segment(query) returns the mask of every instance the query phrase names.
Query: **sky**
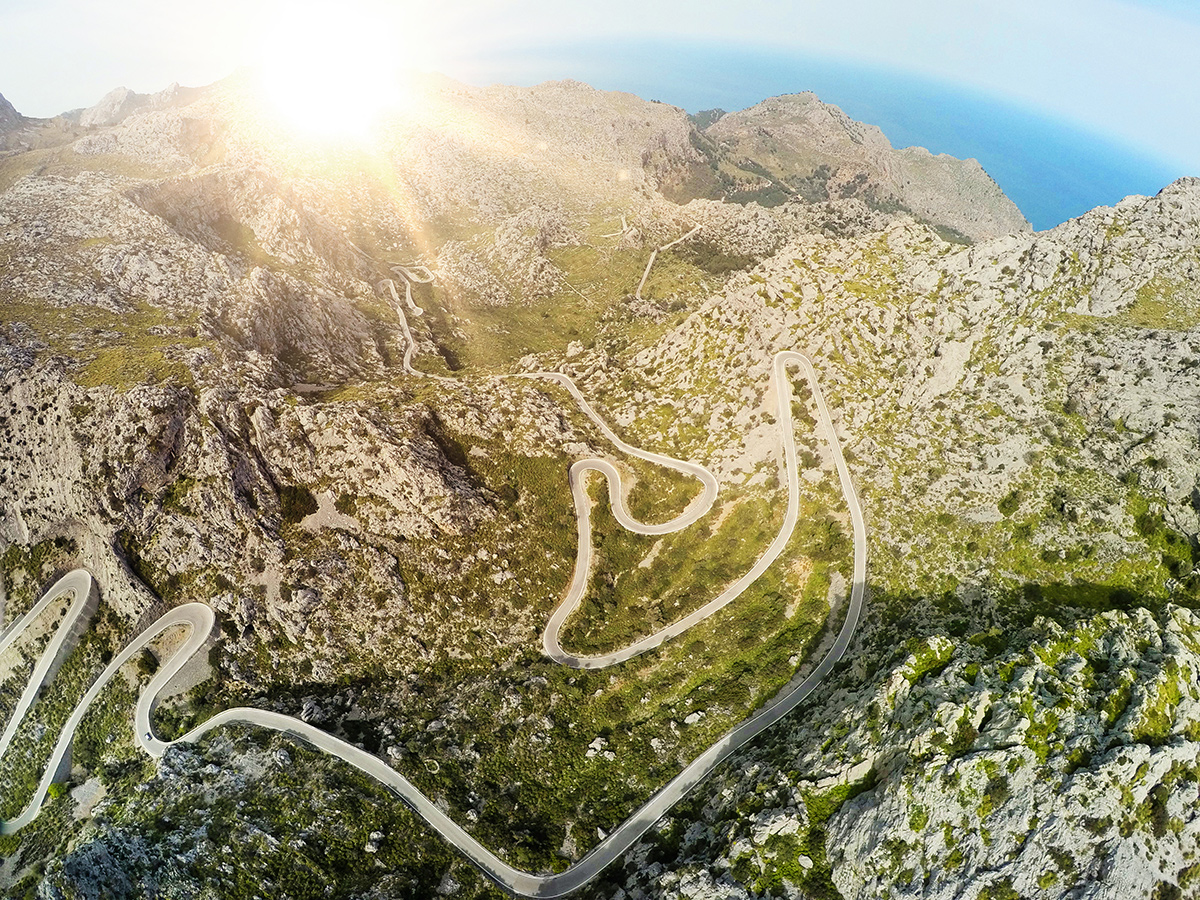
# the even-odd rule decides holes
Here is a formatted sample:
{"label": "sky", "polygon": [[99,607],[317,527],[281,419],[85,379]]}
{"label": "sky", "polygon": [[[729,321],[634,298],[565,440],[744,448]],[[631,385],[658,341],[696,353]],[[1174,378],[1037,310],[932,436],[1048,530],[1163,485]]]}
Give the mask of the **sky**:
{"label": "sky", "polygon": [[555,0],[447,0],[418,2],[278,0],[135,0],[98,4],[75,0],[0,0],[0,92],[26,115],[46,116],[93,103],[118,84],[149,93],[174,82],[199,86],[263,62],[289,24],[301,18],[374,59],[448,74],[471,83],[532,83],[547,78],[575,77],[604,88],[629,90],[689,109],[743,107],[773,94],[810,89],[855,117],[880,125],[895,145],[920,144],[935,151],[977,157],[1040,228],[1127,193],[1153,192],[1178,175],[1200,173],[1200,7],[1191,0],[1012,0],[977,4],[960,0],[635,0],[608,0],[603,4],[570,4]]}

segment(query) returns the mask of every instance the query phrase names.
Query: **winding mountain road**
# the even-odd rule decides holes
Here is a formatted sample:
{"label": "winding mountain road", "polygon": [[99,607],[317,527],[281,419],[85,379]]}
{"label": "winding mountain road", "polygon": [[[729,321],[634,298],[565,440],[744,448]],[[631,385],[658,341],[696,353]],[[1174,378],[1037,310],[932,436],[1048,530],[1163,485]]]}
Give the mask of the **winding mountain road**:
{"label": "winding mountain road", "polygon": [[641,279],[635,293],[636,299],[641,300],[642,298],[641,294],[653,266],[659,253],[665,251],[689,238],[700,230],[704,226],[698,225],[680,237],[660,247],[653,249],[650,256]]}
{"label": "winding mountain road", "polygon": [[[640,523],[630,515],[621,495],[621,476],[612,464],[600,459],[578,460],[569,471],[579,531],[578,555],[570,589],[552,615],[542,638],[546,655],[568,666],[597,669],[626,660],[678,635],[731,602],[768,568],[787,545],[799,515],[799,486],[787,367],[799,365],[813,393],[820,425],[830,446],[853,526],[854,552],[852,588],[846,618],[831,648],[807,677],[788,684],[772,699],[703,752],[586,855],[559,874],[536,875],[513,868],[477,841],[404,777],[375,756],[298,719],[258,709],[236,708],[221,712],[174,742],[154,738],[151,716],[161,694],[190,658],[203,649],[216,621],[212,609],[198,602],[176,607],[140,634],[108,665],[75,708],[62,731],[32,800],[18,817],[0,824],[0,833],[13,833],[33,820],[89,706],[124,663],[173,626],[187,628],[188,638],[160,668],[140,696],[134,713],[137,742],[148,754],[159,758],[174,744],[195,742],[211,730],[230,724],[252,725],[298,737],[352,765],[386,786],[499,886],[526,897],[559,898],[580,888],[622,855],[671,808],[741,746],[778,721],[814,691],[847,652],[861,614],[866,574],[866,533],[863,517],[836,433],[811,361],[798,351],[782,351],[774,357],[771,375],[776,398],[788,486],[788,510],[779,533],[751,570],[703,607],[660,631],[621,650],[598,656],[575,656],[564,651],[557,640],[560,629],[582,598],[591,566],[590,501],[585,488],[585,472],[597,471],[607,479],[614,516],[625,527],[640,534],[665,534],[693,523],[710,510],[719,489],[715,477],[703,466],[635,448],[623,442],[593,410],[568,376],[545,371],[511,377],[549,378],[566,387],[583,411],[618,448],[639,458],[676,469],[700,479],[704,489],[677,518],[657,526]],[[31,678],[0,743],[1,753],[90,616],[96,597],[90,573],[78,569],[57,582],[32,610],[0,637],[0,652],[9,647],[54,600],[71,591],[75,597]],[[397,267],[406,280],[406,303],[415,313],[409,283],[433,278],[427,269],[418,277],[411,268]],[[424,375],[411,369],[412,339],[393,284],[392,291],[409,345],[404,360],[405,370]]]}
{"label": "winding mountain road", "polygon": [[[776,354],[772,370],[772,385],[777,401],[777,420],[785,453],[788,502],[785,518],[776,537],[751,568],[717,596],[683,618],[619,650],[592,656],[578,656],[562,650],[558,635],[582,601],[588,587],[593,553],[590,520],[591,501],[587,494],[585,472],[598,471],[607,479],[610,503],[618,522],[632,532],[647,535],[671,533],[695,522],[710,509],[717,492],[717,482],[710,472],[697,464],[642,451],[625,444],[595,416],[570,379],[556,373],[538,373],[538,377],[555,377],[566,385],[583,408],[602,428],[608,438],[626,452],[698,476],[705,485],[704,491],[678,518],[660,525],[646,525],[631,518],[622,500],[621,476],[613,465],[601,459],[585,459],[573,464],[569,473],[577,520],[578,541],[576,563],[571,584],[563,601],[554,611],[542,637],[545,654],[559,663],[578,668],[602,668],[623,662],[661,645],[721,610],[738,597],[767,570],[785,549],[799,517],[799,479],[791,408],[792,392],[785,373],[788,365],[800,365],[817,401],[820,426],[837,461],[843,458],[813,367],[807,357],[793,350]],[[861,514],[847,475],[841,482],[855,527],[857,548]],[[862,543],[865,570],[865,539]]]}

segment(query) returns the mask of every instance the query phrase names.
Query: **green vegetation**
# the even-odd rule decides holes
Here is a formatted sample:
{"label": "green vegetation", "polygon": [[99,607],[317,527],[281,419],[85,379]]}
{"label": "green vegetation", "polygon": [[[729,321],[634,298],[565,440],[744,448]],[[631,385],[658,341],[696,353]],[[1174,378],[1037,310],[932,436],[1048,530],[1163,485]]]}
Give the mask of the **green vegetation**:
{"label": "green vegetation", "polygon": [[319,504],[314,494],[308,487],[301,485],[284,485],[279,488],[279,499],[282,521],[286,524],[297,524],[309,515],[318,511]]}
{"label": "green vegetation", "polygon": [[1180,686],[1181,675],[1178,663],[1171,658],[1164,662],[1158,682],[1148,688],[1148,696],[1142,706],[1139,719],[1131,730],[1134,739],[1142,742],[1158,745],[1165,743],[1171,732],[1176,710],[1183,696]]}
{"label": "green vegetation", "polygon": [[981,821],[989,816],[999,808],[1010,796],[1009,782],[1007,775],[994,775],[989,779],[978,808],[978,816]]}
{"label": "green vegetation", "polygon": [[1113,318],[1114,322],[1141,328],[1184,331],[1200,326],[1200,299],[1195,292],[1195,288],[1187,283],[1166,278],[1162,276],[1155,276],[1152,280],[1138,289],[1135,302]]}
{"label": "green vegetation", "polygon": [[[473,794],[488,800],[472,830],[488,846],[509,849],[511,862],[529,868],[562,867],[558,851],[568,827],[581,853],[595,841],[596,827],[608,830],[724,730],[739,721],[788,680],[825,619],[827,580],[810,578],[811,592],[786,591],[780,582],[790,576],[769,574],[735,604],[671,644],[616,668],[594,673],[568,670],[547,661],[524,639],[512,661],[497,669],[482,643],[489,629],[466,630],[457,646],[477,659],[458,659],[441,654],[409,670],[406,693],[393,692],[383,659],[402,657],[404,632],[385,629],[365,644],[353,642],[339,663],[369,720],[346,725],[352,738],[377,751],[392,742],[404,751],[397,767],[429,795],[446,797],[458,822],[467,821]],[[472,438],[447,431],[476,478],[497,498],[497,518],[464,538],[443,535],[430,544],[461,560],[483,547],[504,555],[523,583],[499,586],[469,567],[430,567],[417,563],[430,550],[410,541],[400,559],[412,612],[440,622],[449,610],[441,598],[455,596],[454,609],[487,621],[528,610],[538,628],[565,588],[575,550],[575,531],[564,459],[520,456],[490,443],[484,455],[471,454]],[[303,683],[304,649],[277,641],[264,646],[259,668],[279,679],[266,696],[292,704],[322,687]],[[813,515],[811,532],[801,531],[802,540],[826,555],[829,569],[848,564],[848,540],[821,515]],[[344,551],[319,534],[287,532],[295,556],[326,567]],[[210,708],[263,701],[217,683],[204,703]],[[351,557],[340,580],[368,596],[373,589],[354,569]],[[387,722],[410,722],[402,738],[387,737]],[[614,758],[587,752],[598,736]],[[444,729],[426,727],[438,718],[448,723]],[[465,758],[449,747],[472,747]],[[702,715],[693,725],[683,723],[694,712]],[[356,497],[359,511],[370,497]],[[657,750],[650,742],[667,738]]]}
{"label": "green vegetation", "polygon": [[68,795],[55,791],[59,795],[46,799],[36,820],[16,834],[0,835],[0,857],[11,865],[15,880],[1,896],[6,900],[36,900],[38,887],[42,882],[47,860],[53,859],[77,838],[84,823],[75,821],[72,814],[74,804]]}
{"label": "green vegetation", "polygon": [[51,351],[81,360],[82,364],[71,376],[83,387],[110,386],[122,391],[140,383],[192,384],[191,372],[181,361],[172,358],[171,350],[207,346],[207,340],[196,336],[195,321],[188,319],[170,319],[164,311],[142,303],[120,314],[100,307],[76,306],[61,308],[22,302],[0,302],[0,321],[26,323],[49,346]]}
{"label": "green vegetation", "polygon": [[572,247],[549,251],[550,259],[568,275],[560,291],[545,299],[515,302],[504,306],[488,305],[453,296],[439,284],[413,285],[414,299],[427,313],[409,324],[412,329],[427,329],[442,354],[442,360],[414,359],[414,366],[429,371],[475,366],[485,369],[504,369],[526,354],[553,350],[562,352],[567,342],[575,339],[587,345],[595,340],[600,321],[610,307],[635,289],[641,274],[635,251],[616,252],[604,265],[599,249],[588,247]]}
{"label": "green vegetation", "polygon": [[[612,518],[605,495],[598,498],[592,512],[593,541],[596,548],[591,585],[577,613],[568,623],[562,635],[564,645],[578,652],[599,652],[625,645],[680,618],[708,602],[753,565],[774,538],[782,521],[783,509],[760,496],[731,497],[722,508],[684,531],[660,537],[634,535],[620,527]],[[786,620],[786,608],[800,607],[815,612],[820,623],[831,571],[845,567],[851,544],[820,503],[808,499],[802,508],[800,520],[785,553],[742,597],[757,597],[772,604]],[[711,533],[711,521],[724,519],[716,534]],[[640,565],[653,553],[649,566]],[[733,606],[741,608],[741,597]]]}
{"label": "green vegetation", "polygon": [[[107,153],[94,155],[76,153],[70,146],[50,146],[0,157],[0,192],[6,190],[21,177],[32,175],[74,178],[81,172],[102,172],[114,175],[142,179],[165,178],[177,173],[173,167],[152,165],[125,155]],[[63,133],[61,138],[65,141],[72,141],[77,134]]]}
{"label": "green vegetation", "polygon": [[132,793],[134,786],[147,780],[155,771],[156,765],[135,743],[133,728],[133,716],[138,694],[123,673],[109,682],[86,713],[77,731],[73,747],[73,762],[99,778],[102,784],[115,796],[126,796]]}
{"label": "green vegetation", "polygon": [[0,685],[0,727],[7,727],[19,699],[28,684],[28,680],[43,652],[54,636],[58,622],[66,613],[73,598],[67,595],[48,605],[15,641],[7,652],[10,660],[7,667],[9,674]]}
{"label": "green vegetation", "polygon": [[1010,879],[1003,878],[985,886],[978,894],[978,900],[1021,900],[1021,896],[1014,888]]}
{"label": "green vegetation", "polygon": [[[309,650],[263,628],[255,650],[237,660],[263,677],[265,688],[251,692],[218,678],[180,718],[160,714],[160,727],[169,734],[203,719],[206,711],[237,704],[276,703],[295,712],[303,696],[328,697],[352,689],[368,719],[342,723],[348,737],[378,752],[391,745],[403,752],[396,766],[430,796],[444,796],[458,822],[479,818],[470,828],[487,846],[508,849],[510,862],[533,869],[565,866],[558,852],[569,829],[580,854],[594,843],[597,828],[610,829],[693,757],[787,682],[826,621],[829,578],[835,570],[849,571],[850,542],[831,512],[840,506],[829,483],[806,484],[801,526],[782,560],[731,607],[665,647],[604,673],[577,673],[544,661],[523,629],[540,627],[565,588],[575,552],[574,518],[566,478],[569,459],[514,453],[520,442],[487,440],[455,432],[444,424],[434,428],[439,449],[485,491],[494,512],[467,535],[448,533],[383,545],[405,583],[405,619],[423,618],[422,632],[365,623],[333,632],[337,677],[315,684]],[[290,570],[280,592],[320,576],[323,601],[339,609],[339,621],[368,623],[365,614],[389,616],[392,597],[361,560],[375,545],[348,551],[331,531],[308,533],[286,523],[280,529]],[[736,576],[729,561],[748,566],[775,534],[783,506],[751,492],[737,499],[722,530],[706,539],[726,543],[729,553],[691,556],[682,544],[666,576],[700,558],[707,567],[692,582],[713,585]],[[159,564],[153,536],[127,536],[121,545],[148,583],[175,602],[212,583],[204,572],[166,574]],[[681,509],[699,487],[694,480],[635,462],[641,483],[631,491],[631,503],[649,519],[667,518],[657,500]],[[375,410],[408,409],[417,399],[437,408],[445,389],[424,381],[404,388],[404,396],[381,386],[322,396],[321,402],[370,403]],[[339,498],[338,506],[365,521],[388,506],[367,492]],[[497,622],[521,622],[521,638],[499,647],[505,662],[497,666]],[[496,580],[497,568],[476,563],[483,549],[517,578]],[[580,434],[592,431],[567,401],[562,404]],[[403,737],[392,733],[389,723],[405,721]],[[589,752],[597,736],[605,741],[603,752]],[[554,393],[556,387],[531,383],[529,389]],[[672,563],[665,545],[658,561]],[[453,656],[442,638],[453,639]]]}
{"label": "green vegetation", "polygon": [[732,262],[683,244],[658,256],[642,293],[649,302],[664,302],[668,311],[665,322],[644,322],[630,319],[627,303],[637,289],[650,254],[650,249],[615,249],[587,244],[550,248],[546,256],[564,275],[556,292],[545,298],[519,298],[500,306],[456,296],[439,284],[413,284],[414,300],[427,314],[408,323],[417,334],[424,330],[438,348],[438,358],[419,357],[413,361],[417,368],[436,373],[476,367],[485,371],[506,370],[526,354],[552,351],[560,354],[571,340],[591,347],[602,335],[645,342],[677,322],[686,305],[684,298],[704,294],[712,287],[710,272]]}
{"label": "green vegetation", "polygon": [[173,602],[210,601],[216,594],[232,590],[235,584],[225,575],[212,566],[185,571],[172,571],[154,562],[155,553],[143,543],[140,537],[128,529],[122,529],[115,535],[115,543],[133,572],[158,597]]}
{"label": "green vegetation", "polygon": [[13,818],[30,802],[63,725],[83,694],[111,656],[111,621],[105,617],[97,627],[89,628],[66,659],[54,679],[44,688],[37,701],[19,727],[0,768],[0,819]]}
{"label": "green vegetation", "polygon": [[1013,489],[999,502],[998,507],[1000,511],[1004,516],[1009,517],[1016,513],[1020,506],[1023,496],[1019,489]]}
{"label": "green vegetation", "polygon": [[197,484],[196,478],[189,476],[185,476],[178,479],[165,490],[161,501],[163,510],[189,516],[193,514],[187,503],[187,496]]}
{"label": "green vegetation", "polygon": [[[149,853],[130,863],[135,868],[125,874],[140,880],[157,881],[169,870],[180,868],[187,879],[210,886],[219,897],[236,900],[275,896],[306,900],[347,900],[372,890],[406,900],[421,900],[433,896],[447,871],[459,885],[456,896],[497,900],[503,897],[386,789],[342,762],[281,736],[232,727],[188,752],[197,762],[171,778],[151,778],[145,791],[133,795],[111,814],[114,819],[136,827],[154,839]],[[227,770],[232,757],[235,768],[252,759],[262,766],[255,771]],[[103,839],[121,841],[121,835],[110,831]],[[208,765],[221,771],[216,777],[203,771]],[[243,780],[237,787],[229,781],[230,774]],[[177,846],[165,851],[168,834]]]}
{"label": "green vegetation", "polygon": [[[726,500],[735,506],[716,535],[711,534],[710,522],[719,515],[715,512],[682,531],[660,537],[636,535],[622,528],[611,514],[606,493],[597,479],[592,488],[593,508],[591,516],[595,554],[591,583],[578,612],[564,631],[564,645],[591,653],[630,643],[631,638],[653,632],[709,601],[753,563],[773,537],[783,513],[760,499]],[[660,550],[648,566],[641,565],[655,546]]]}
{"label": "green vegetation", "polygon": [[[958,578],[950,573],[963,570],[963,560],[986,560],[990,573],[985,587],[989,594],[1005,597],[1008,609],[1000,614],[1008,622],[1025,624],[1040,614],[1068,623],[1083,614],[1140,606],[1157,611],[1169,602],[1200,608],[1200,578],[1189,574],[1200,559],[1190,540],[1167,526],[1158,510],[1135,486],[1093,471],[1071,470],[1060,473],[1039,462],[1000,503],[1005,519],[995,523],[979,523],[944,512],[909,512],[891,525],[898,539],[923,541],[921,536],[938,535],[921,552],[906,558],[903,567],[889,550],[873,554],[872,576],[882,595],[901,594],[934,599],[952,636],[966,632],[968,610],[957,595]],[[1129,550],[1118,554],[1087,532],[1094,525],[1083,516],[1091,507],[1116,506],[1121,497],[1131,526],[1125,539],[1131,541]]]}
{"label": "green vegetation", "polygon": [[149,383],[191,383],[191,373],[183,363],[169,361],[158,347],[139,348],[131,346],[96,349],[93,360],[76,376],[77,383],[84,387],[110,386],[120,390],[127,390],[138,384]]}
{"label": "green vegetation", "polygon": [[703,491],[703,485],[698,479],[670,467],[656,465],[634,457],[627,457],[622,459],[620,468],[632,470],[636,479],[629,488],[625,503],[631,515],[640,522],[654,524],[669,521],[682,513],[687,507]]}
{"label": "green vegetation", "polygon": [[7,596],[4,606],[4,625],[14,622],[34,605],[54,579],[64,574],[76,565],[78,558],[78,548],[73,539],[58,537],[27,546],[11,543],[0,557],[0,575],[3,579]]}
{"label": "green vegetation", "polygon": [[[597,672],[563,669],[530,649],[509,670],[494,674],[472,665],[446,663],[421,677],[422,720],[436,716],[446,702],[466,691],[474,701],[455,716],[453,735],[467,735],[480,758],[472,764],[445,751],[455,737],[411,732],[401,770],[429,795],[445,795],[460,815],[472,807],[471,794],[489,798],[474,832],[486,845],[509,848],[509,860],[523,867],[563,867],[557,851],[570,827],[581,852],[593,843],[596,828],[610,830],[679,768],[678,757],[689,758],[708,746],[717,735],[743,718],[792,675],[791,657],[810,643],[817,630],[808,611],[780,632],[781,603],[746,597],[736,611],[727,610],[700,624],[684,638],[622,665]],[[587,752],[597,736],[613,758]],[[504,711],[519,697],[520,724]],[[440,762],[438,772],[430,773],[419,762],[430,757]],[[358,736],[372,747],[371,729],[364,729]],[[694,713],[704,716],[692,725],[683,722]]]}
{"label": "green vegetation", "polygon": [[914,684],[927,674],[935,675],[941,672],[949,662],[954,650],[954,645],[947,640],[929,639],[924,640],[913,637],[906,641],[905,648],[910,654],[910,660],[905,665],[904,676],[910,683]]}
{"label": "green vegetation", "polygon": [[743,255],[731,255],[704,241],[700,234],[672,249],[676,254],[702,271],[711,275],[725,275],[731,272],[750,268],[758,261],[752,257]]}
{"label": "green vegetation", "polygon": [[[832,869],[826,846],[826,827],[829,820],[846,802],[875,787],[876,777],[873,771],[862,780],[852,784],[840,785],[824,793],[804,791],[804,803],[807,816],[807,828],[794,835],[777,835],[770,837],[764,847],[765,869],[759,874],[756,866],[746,866],[741,872],[735,865],[734,874],[743,885],[751,888],[758,894],[776,896],[784,881],[802,889],[805,896],[820,900],[841,900],[841,895],[832,881]],[[801,862],[800,856],[807,857],[808,866]]]}

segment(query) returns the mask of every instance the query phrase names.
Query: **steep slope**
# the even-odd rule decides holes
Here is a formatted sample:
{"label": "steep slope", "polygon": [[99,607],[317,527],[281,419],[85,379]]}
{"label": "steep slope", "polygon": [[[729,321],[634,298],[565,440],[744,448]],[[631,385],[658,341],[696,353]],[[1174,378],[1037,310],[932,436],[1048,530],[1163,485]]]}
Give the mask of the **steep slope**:
{"label": "steep slope", "polygon": [[476,88],[436,78],[422,85],[417,117],[398,121],[389,135],[395,160],[412,180],[413,190],[430,215],[474,209],[485,215],[517,212],[537,202],[587,209],[618,204],[627,209],[631,201],[655,189],[658,169],[699,157],[689,143],[690,124],[681,109],[646,101],[627,93],[599,91],[576,81],[551,82],[528,88],[497,86]]}
{"label": "steep slope", "polygon": [[7,99],[0,95],[0,134],[10,131],[20,126],[22,122],[22,117]]}
{"label": "steep slope", "polygon": [[[746,752],[628,858],[624,875],[591,892],[595,897],[746,898],[758,896],[927,897],[1185,897],[1195,891],[1200,689],[1195,677],[1200,593],[1200,464],[1200,403],[1194,381],[1200,361],[1200,301],[1188,279],[1200,253],[1200,181],[1185,178],[1153,198],[1134,197],[1038,236],[1013,236],[954,252],[907,225],[846,242],[809,238],[790,246],[706,311],[721,330],[757,334],[764,348],[800,345],[823,361],[857,469],[870,524],[872,595],[853,661],[786,727]],[[720,382],[724,354],[706,343],[712,332],[693,324],[655,352],[670,380],[708,366]]]}
{"label": "steep slope", "polygon": [[895,150],[879,128],[851,120],[838,107],[822,103],[812,92],[771,98],[746,110],[722,115],[703,131],[742,168],[756,173],[781,191],[814,200],[858,195],[873,205],[896,205],[933,224],[946,227],[974,241],[1014,232],[1029,231],[1029,223],[974,159],[960,160],[944,154],[935,156],[918,147]]}

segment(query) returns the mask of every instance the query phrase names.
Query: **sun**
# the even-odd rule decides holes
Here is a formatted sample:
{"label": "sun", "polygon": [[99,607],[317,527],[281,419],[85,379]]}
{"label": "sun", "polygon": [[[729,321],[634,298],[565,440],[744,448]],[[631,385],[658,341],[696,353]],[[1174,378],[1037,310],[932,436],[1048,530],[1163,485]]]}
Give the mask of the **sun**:
{"label": "sun", "polygon": [[368,137],[383,114],[406,107],[411,101],[403,74],[408,54],[396,39],[387,14],[364,6],[298,2],[279,7],[262,37],[259,64],[263,95],[271,110],[293,130],[315,138],[361,140]]}

